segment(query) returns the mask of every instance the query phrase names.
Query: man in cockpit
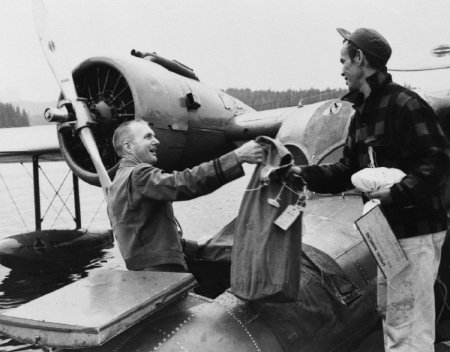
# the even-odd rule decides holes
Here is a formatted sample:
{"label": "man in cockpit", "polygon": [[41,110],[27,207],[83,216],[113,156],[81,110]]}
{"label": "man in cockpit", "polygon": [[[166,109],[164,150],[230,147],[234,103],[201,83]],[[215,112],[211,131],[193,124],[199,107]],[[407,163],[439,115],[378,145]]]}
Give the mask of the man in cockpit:
{"label": "man in cockpit", "polygon": [[449,164],[449,144],[431,107],[416,93],[393,82],[386,65],[391,55],[391,47],[385,38],[374,29],[360,28],[351,33],[343,29],[337,29],[344,40],[340,55],[342,74],[350,91],[343,99],[352,103],[355,111],[351,121],[342,159],[337,163],[321,166],[292,167],[291,172],[302,175],[311,190],[323,193],[336,193],[352,188],[351,176],[362,169],[370,167],[382,167],[398,169],[406,175],[390,187],[374,191],[366,196],[380,200],[381,209],[409,260],[408,266],[387,283],[379,269],[377,294],[379,311],[383,321],[385,351],[412,351],[429,352],[434,351],[435,325],[434,284],[438,270],[442,248],[447,228],[447,218],[444,200],[443,180]]}
{"label": "man in cockpit", "polygon": [[172,206],[173,201],[190,199],[210,193],[226,183],[238,178],[244,174],[241,164],[245,162],[250,163],[257,163],[263,160],[264,153],[262,147],[254,141],[250,141],[235,150],[212,161],[201,164],[191,169],[167,173],[153,165],[157,162],[157,149],[159,142],[150,126],[144,120],[132,120],[119,125],[113,137],[113,144],[117,154],[121,157],[119,168],[108,191],[107,204],[108,213],[119,249],[129,270],[146,270],[182,272],[187,270],[187,265],[184,257],[181,240]]}

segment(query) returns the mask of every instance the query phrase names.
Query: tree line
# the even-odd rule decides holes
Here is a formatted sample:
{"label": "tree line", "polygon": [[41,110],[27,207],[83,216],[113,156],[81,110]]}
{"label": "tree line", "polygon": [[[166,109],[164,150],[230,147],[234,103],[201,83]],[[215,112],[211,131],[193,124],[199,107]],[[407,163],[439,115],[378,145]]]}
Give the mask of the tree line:
{"label": "tree line", "polygon": [[300,103],[305,105],[310,104],[324,100],[339,98],[346,94],[348,90],[342,89],[333,89],[329,88],[322,90],[312,88],[305,90],[291,90],[291,89],[284,91],[262,90],[252,90],[247,88],[243,89],[239,88],[229,88],[224,91],[234,97],[258,111],[286,107],[295,106]]}
{"label": "tree line", "polygon": [[18,127],[25,126],[29,126],[28,114],[23,108],[22,111],[19,107],[15,106],[10,103],[0,103],[0,128]]}
{"label": "tree line", "polygon": [[[341,97],[348,92],[344,89],[333,89],[329,88],[322,90],[312,88],[305,90],[293,90],[289,89],[285,91],[263,90],[252,90],[248,88],[229,88],[224,90],[228,94],[240,100],[258,111],[286,107],[295,106],[299,104],[309,104],[324,100]],[[0,128],[11,127],[29,126],[29,115],[25,110],[13,105],[10,103],[4,103],[0,102]]]}

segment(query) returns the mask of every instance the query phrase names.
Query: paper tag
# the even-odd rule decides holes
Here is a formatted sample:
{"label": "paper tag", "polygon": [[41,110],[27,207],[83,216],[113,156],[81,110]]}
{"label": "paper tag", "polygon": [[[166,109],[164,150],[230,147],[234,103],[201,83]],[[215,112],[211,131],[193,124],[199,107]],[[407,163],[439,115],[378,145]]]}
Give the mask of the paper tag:
{"label": "paper tag", "polygon": [[293,223],[304,209],[304,207],[298,204],[293,204],[295,205],[290,204],[292,205],[288,205],[281,215],[274,221],[274,224],[286,231]]}
{"label": "paper tag", "polygon": [[408,260],[387,221],[378,204],[377,205],[360,218],[356,220],[355,224],[364,239],[377,262],[380,269],[387,280],[390,280],[403,270],[408,264]]}

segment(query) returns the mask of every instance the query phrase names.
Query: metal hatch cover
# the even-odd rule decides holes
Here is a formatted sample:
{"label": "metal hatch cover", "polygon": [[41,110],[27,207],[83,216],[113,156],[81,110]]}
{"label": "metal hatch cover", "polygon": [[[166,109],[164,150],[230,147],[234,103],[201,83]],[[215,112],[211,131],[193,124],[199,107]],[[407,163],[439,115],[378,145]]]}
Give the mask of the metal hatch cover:
{"label": "metal hatch cover", "polygon": [[135,324],[157,310],[177,299],[181,299],[191,289],[197,284],[194,278],[190,273],[180,273],[137,271],[108,270],[99,272],[89,277],[80,280],[30,302],[19,307],[0,314],[0,331],[14,339],[28,343],[54,347],[75,348],[99,346],[118,334]]}

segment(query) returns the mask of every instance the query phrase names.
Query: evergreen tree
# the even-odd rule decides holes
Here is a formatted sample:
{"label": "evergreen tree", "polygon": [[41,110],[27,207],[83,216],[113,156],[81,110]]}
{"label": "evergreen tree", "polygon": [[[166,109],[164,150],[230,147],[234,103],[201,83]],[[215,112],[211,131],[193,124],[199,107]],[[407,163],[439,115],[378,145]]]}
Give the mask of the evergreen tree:
{"label": "evergreen tree", "polygon": [[0,128],[16,127],[29,126],[28,115],[25,110],[20,111],[20,108],[14,106],[10,103],[0,103]]}
{"label": "evergreen tree", "polygon": [[244,103],[259,111],[264,110],[295,106],[300,103],[304,105],[330,99],[338,98],[344,95],[347,91],[344,89],[333,89],[329,88],[322,90],[311,88],[307,90],[292,90],[282,91],[262,90],[257,90],[253,91],[247,88],[243,89],[235,88],[230,88],[225,90],[226,93],[240,100]]}

